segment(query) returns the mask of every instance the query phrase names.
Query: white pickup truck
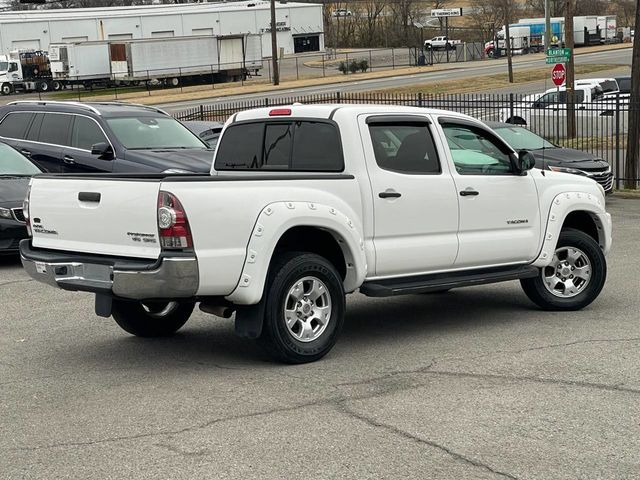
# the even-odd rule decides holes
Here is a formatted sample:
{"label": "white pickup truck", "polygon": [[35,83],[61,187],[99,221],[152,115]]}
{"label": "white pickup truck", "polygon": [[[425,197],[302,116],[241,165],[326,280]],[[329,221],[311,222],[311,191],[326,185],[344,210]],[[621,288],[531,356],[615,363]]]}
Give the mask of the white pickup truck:
{"label": "white pickup truck", "polygon": [[605,193],[596,182],[578,176],[535,169],[529,153],[516,153],[482,122],[458,113],[408,107],[344,105],[293,106],[245,111],[229,118],[222,133],[210,175],[40,175],[33,178],[23,210],[32,236],[19,245],[24,269],[35,279],[66,290],[95,292],[97,315],[113,318],[127,332],[141,336],[170,335],[184,325],[198,302],[202,311],[229,318],[235,312],[235,330],[242,336],[258,339],[274,357],[293,364],[319,359],[332,348],[341,330],[345,313],[345,294],[357,291],[376,297],[444,291],[458,287],[519,279],[527,296],[543,309],[576,310],[590,304],[599,294],[607,277],[605,256],[611,245],[611,218],[605,210]]}
{"label": "white pickup truck", "polygon": [[460,40],[452,40],[445,36],[439,36],[426,40],[424,43],[424,49],[441,50],[452,50],[462,43]]}

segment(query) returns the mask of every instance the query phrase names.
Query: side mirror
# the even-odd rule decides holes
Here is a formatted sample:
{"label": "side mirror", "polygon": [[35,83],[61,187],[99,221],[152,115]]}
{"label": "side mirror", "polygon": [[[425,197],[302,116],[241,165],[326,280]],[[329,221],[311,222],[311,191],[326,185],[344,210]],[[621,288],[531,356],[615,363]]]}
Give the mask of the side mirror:
{"label": "side mirror", "polygon": [[517,173],[524,174],[535,167],[535,157],[529,152],[525,150],[520,150],[517,155],[513,155],[513,161],[515,169]]}
{"label": "side mirror", "polygon": [[91,150],[91,154],[97,156],[101,159],[109,160],[113,159],[113,152],[112,148],[108,143],[104,142],[93,144]]}

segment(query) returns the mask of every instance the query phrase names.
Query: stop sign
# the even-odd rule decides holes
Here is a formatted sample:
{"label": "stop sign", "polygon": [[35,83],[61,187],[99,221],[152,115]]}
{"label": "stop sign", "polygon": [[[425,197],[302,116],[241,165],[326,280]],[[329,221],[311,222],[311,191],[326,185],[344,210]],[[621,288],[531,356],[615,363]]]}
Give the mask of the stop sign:
{"label": "stop sign", "polygon": [[566,72],[565,68],[563,64],[557,64],[553,67],[551,77],[553,82],[557,87],[561,86],[565,83],[566,77]]}

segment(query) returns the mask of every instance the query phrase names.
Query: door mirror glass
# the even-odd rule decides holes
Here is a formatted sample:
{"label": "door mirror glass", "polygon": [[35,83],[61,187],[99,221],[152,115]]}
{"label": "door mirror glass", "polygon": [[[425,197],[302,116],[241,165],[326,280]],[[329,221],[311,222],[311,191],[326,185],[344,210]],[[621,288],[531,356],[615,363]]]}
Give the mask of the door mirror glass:
{"label": "door mirror glass", "polygon": [[111,147],[108,143],[104,142],[100,142],[92,145],[91,152],[92,155],[95,155],[102,159],[109,160],[113,159],[113,151]]}
{"label": "door mirror glass", "polygon": [[523,173],[534,168],[535,166],[535,157],[530,152],[525,150],[520,150],[517,155],[513,154],[514,164],[515,169],[519,172]]}

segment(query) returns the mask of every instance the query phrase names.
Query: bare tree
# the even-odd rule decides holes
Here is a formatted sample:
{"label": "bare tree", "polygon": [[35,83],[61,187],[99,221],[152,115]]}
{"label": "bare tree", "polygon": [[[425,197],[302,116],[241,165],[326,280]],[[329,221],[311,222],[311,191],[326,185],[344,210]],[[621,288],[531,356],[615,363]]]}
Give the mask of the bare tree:
{"label": "bare tree", "polygon": [[634,25],[636,12],[636,0],[613,0],[613,10],[616,14],[618,18],[618,25],[621,26],[629,27]]}

